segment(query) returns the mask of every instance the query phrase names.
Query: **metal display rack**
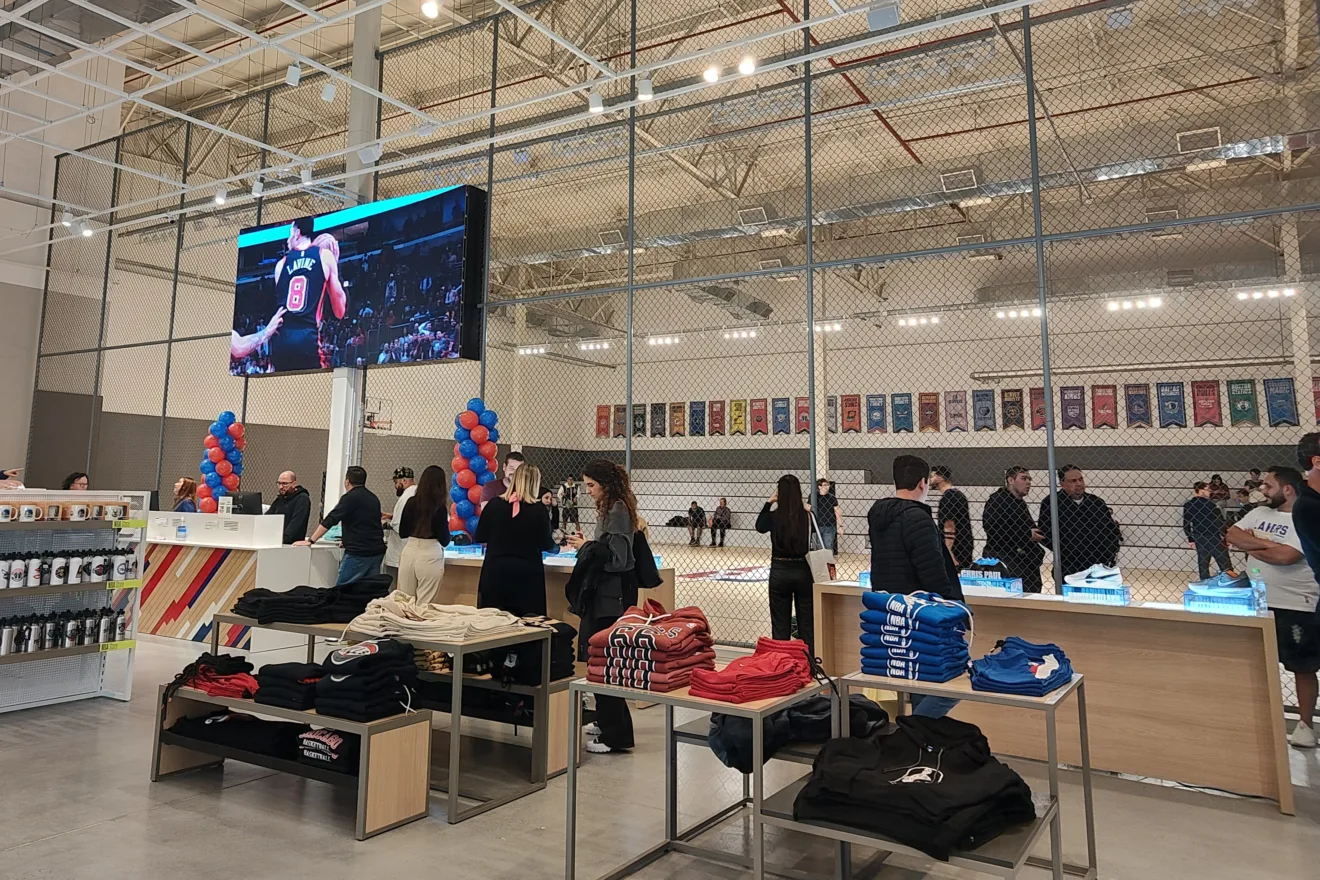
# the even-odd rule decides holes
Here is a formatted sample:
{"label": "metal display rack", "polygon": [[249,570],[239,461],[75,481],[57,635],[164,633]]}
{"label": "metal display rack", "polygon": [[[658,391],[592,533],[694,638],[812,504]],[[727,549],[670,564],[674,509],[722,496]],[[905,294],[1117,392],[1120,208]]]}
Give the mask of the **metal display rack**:
{"label": "metal display rack", "polygon": [[109,555],[123,555],[131,558],[131,571],[119,580],[84,581],[76,584],[50,584],[48,574],[40,586],[0,588],[0,621],[57,614],[67,611],[124,611],[127,619],[127,637],[111,641],[26,652],[13,652],[0,656],[0,713],[103,696],[128,701],[131,695],[142,574],[145,562],[146,493],[19,490],[0,492],[0,504],[19,506],[36,505],[46,511],[67,503],[87,504],[89,514],[100,515],[106,505],[120,505],[124,510],[120,519],[48,519],[0,522],[0,555],[19,554],[30,556],[89,550]]}

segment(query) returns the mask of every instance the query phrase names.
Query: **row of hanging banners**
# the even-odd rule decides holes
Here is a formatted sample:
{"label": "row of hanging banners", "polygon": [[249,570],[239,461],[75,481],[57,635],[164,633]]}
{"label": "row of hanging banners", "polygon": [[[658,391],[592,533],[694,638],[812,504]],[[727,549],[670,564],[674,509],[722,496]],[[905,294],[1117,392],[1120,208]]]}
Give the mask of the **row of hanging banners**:
{"label": "row of hanging banners", "polygon": [[[632,404],[631,427],[633,437],[756,435],[807,433],[811,430],[809,397],[797,397]],[[941,432],[957,432],[969,431],[969,397],[966,391],[827,396],[827,429],[831,433]],[[1026,389],[1000,389],[997,409],[995,388],[970,391],[970,431],[1025,430],[1028,411],[1033,431],[1046,428],[1045,388]],[[1224,427],[1220,385],[1226,385],[1230,426],[1261,426],[1256,379],[1190,381],[1193,427]],[[1188,424],[1184,382],[1156,382],[1153,401],[1151,384],[1123,384],[1121,397],[1125,426],[1129,428],[1186,428]],[[1262,379],[1268,427],[1300,426],[1292,378]],[[1091,385],[1090,390],[1090,428],[1119,428],[1119,385]],[[1088,428],[1087,386],[1061,386],[1058,421],[1063,430]],[[595,438],[623,438],[629,426],[626,404],[596,406]],[[1316,377],[1312,388],[1316,423],[1320,425],[1320,379]]]}

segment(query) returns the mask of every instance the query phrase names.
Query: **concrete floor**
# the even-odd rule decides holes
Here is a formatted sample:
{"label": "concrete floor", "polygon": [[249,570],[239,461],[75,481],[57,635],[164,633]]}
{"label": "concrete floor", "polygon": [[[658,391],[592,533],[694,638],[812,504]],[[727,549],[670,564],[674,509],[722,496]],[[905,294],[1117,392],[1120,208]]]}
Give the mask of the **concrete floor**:
{"label": "concrete floor", "polygon": [[[149,877],[224,880],[239,876],[276,880],[422,876],[519,880],[563,877],[565,779],[552,780],[548,789],[453,827],[444,823],[441,801],[433,801],[432,817],[361,843],[352,839],[353,801],[349,791],[240,764],[151,784],[148,775],[155,689],[193,657],[194,648],[151,642],[139,647],[133,701],[94,700],[0,716],[0,878],[7,880],[108,880]],[[1299,814],[1285,818],[1270,804],[1101,777],[1095,790],[1101,875],[1108,880],[1288,878],[1314,877],[1320,857],[1320,755],[1291,750]],[[589,756],[580,773],[578,877],[591,879],[651,845],[663,831],[660,708],[637,712],[638,749],[630,756]],[[687,825],[740,795],[740,777],[703,749],[680,745],[681,812]],[[830,852],[819,841],[802,835],[767,833],[769,861],[829,876]],[[675,854],[637,876],[678,880],[747,876],[747,874]],[[1078,776],[1065,773],[1064,824],[1066,854],[1078,862],[1085,855]],[[929,871],[895,859],[875,875],[885,880],[964,875],[943,865]],[[734,820],[702,839],[728,849],[743,849],[742,820]],[[771,761],[766,775],[768,789],[807,771],[805,767]],[[1042,767],[1022,762],[1015,766],[1038,792],[1046,789]],[[1049,873],[1028,868],[1024,876],[1047,878]]]}

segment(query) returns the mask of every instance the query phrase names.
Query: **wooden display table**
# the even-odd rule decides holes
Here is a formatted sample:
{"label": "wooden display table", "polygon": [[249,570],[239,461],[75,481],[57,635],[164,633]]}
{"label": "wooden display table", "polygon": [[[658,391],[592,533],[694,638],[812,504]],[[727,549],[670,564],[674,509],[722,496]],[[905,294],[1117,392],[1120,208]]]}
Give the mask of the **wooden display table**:
{"label": "wooden display table", "polygon": [[[165,686],[161,686],[158,696],[151,771],[152,782],[202,767],[221,766],[227,758],[357,790],[356,839],[362,840],[420,818],[428,814],[431,712],[422,710],[363,723],[258,703],[253,700],[211,696],[194,688],[181,688],[168,702],[164,702]],[[358,775],[352,775],[294,761],[249,752],[172,733],[168,730],[178,719],[204,716],[218,707],[360,735],[361,741]]]}
{"label": "wooden display table", "polygon": [[[1276,800],[1282,813],[1294,813],[1274,622],[1271,616],[1236,616],[1189,612],[1176,605],[1155,604],[1112,606],[1068,602],[1057,596],[1030,595],[1019,598],[968,597],[967,603],[974,613],[973,659],[991,651],[996,642],[1012,634],[1033,642],[1058,644],[1077,670],[1085,674],[1092,707],[1092,761],[1098,770],[1181,782]],[[859,665],[861,589],[856,583],[834,582],[815,584],[816,650],[828,675],[848,674]],[[978,725],[999,752],[1046,761],[1042,717],[993,705],[963,703],[951,714]],[[1062,761],[1075,766],[1080,763],[1076,721],[1063,717]],[[1197,734],[1187,736],[1189,722]]]}

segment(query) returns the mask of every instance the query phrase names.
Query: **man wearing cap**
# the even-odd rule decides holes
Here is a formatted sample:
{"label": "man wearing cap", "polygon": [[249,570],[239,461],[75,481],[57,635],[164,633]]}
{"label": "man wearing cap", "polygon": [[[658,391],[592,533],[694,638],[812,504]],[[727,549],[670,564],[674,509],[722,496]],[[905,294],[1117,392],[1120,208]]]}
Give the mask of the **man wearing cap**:
{"label": "man wearing cap", "polygon": [[381,513],[386,539],[385,570],[397,584],[398,570],[403,542],[395,529],[394,524],[400,522],[406,502],[416,494],[416,488],[413,470],[406,466],[400,466],[393,472],[393,479],[397,500],[392,513]]}

